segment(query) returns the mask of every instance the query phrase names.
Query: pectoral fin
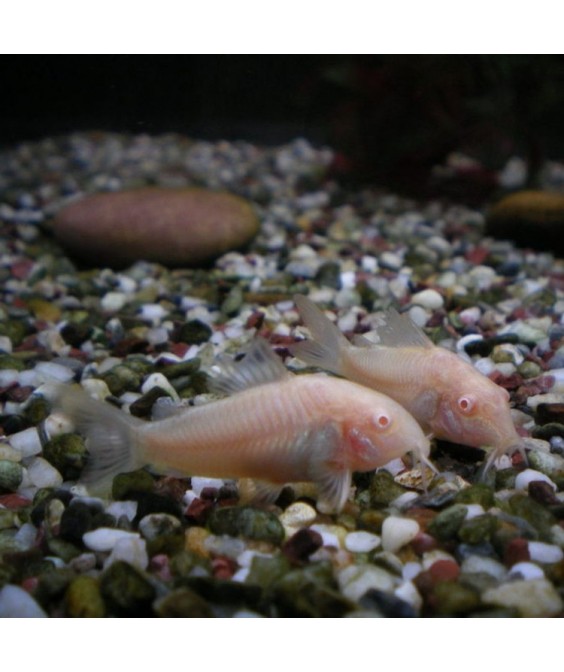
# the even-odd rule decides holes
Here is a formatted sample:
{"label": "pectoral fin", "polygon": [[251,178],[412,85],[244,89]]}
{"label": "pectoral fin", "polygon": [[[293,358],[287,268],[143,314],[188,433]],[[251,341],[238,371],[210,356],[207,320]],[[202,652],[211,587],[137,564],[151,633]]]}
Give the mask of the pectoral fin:
{"label": "pectoral fin", "polygon": [[319,507],[321,511],[341,511],[350,493],[351,479],[351,471],[342,459],[342,435],[337,425],[331,424],[316,432],[311,444],[310,478],[318,487],[320,500]]}

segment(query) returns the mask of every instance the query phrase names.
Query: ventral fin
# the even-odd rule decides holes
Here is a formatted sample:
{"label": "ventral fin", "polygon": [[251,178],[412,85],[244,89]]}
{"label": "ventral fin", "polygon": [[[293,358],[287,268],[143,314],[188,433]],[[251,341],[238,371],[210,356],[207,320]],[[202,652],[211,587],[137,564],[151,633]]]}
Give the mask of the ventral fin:
{"label": "ventral fin", "polygon": [[383,314],[383,324],[377,327],[376,330],[379,340],[378,345],[388,347],[416,347],[433,348],[434,344],[420,328],[412,322],[408,315],[401,315],[394,309],[390,309]]}
{"label": "ventral fin", "polygon": [[277,500],[284,486],[260,480],[248,478],[243,478],[238,481],[239,494],[241,503],[246,503],[250,502],[264,504],[272,504]]}
{"label": "ventral fin", "polygon": [[225,356],[220,357],[207,372],[210,378],[208,385],[211,391],[226,394],[231,394],[257,386],[272,382],[283,380],[291,376],[280,359],[273,351],[264,339],[257,337],[251,343],[243,358],[238,360]]}

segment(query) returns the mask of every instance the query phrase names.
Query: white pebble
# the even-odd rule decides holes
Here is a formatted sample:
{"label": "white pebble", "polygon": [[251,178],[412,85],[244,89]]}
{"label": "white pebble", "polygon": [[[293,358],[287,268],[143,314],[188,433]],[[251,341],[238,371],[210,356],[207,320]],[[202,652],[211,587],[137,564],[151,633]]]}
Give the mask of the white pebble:
{"label": "white pebble", "polygon": [[490,357],[483,357],[475,361],[474,364],[475,369],[484,375],[489,376],[492,372],[496,370],[496,365]]}
{"label": "white pebble", "polygon": [[406,581],[410,581],[416,577],[422,570],[422,566],[420,562],[411,561],[404,564],[402,571],[402,576]]}
{"label": "white pebble", "polygon": [[30,457],[38,454],[42,451],[42,447],[39,435],[37,430],[34,426],[11,435],[7,439],[14,450],[18,451],[22,458]]}
{"label": "white pebble", "polygon": [[515,580],[487,590],[482,595],[482,601],[487,604],[516,608],[522,617],[527,618],[557,616],[562,611],[563,605],[562,599],[552,584],[543,578],[538,580],[524,581]]}
{"label": "white pebble", "polygon": [[509,577],[522,579],[527,581],[541,579],[545,577],[543,570],[537,565],[531,562],[524,561],[515,564],[510,568]]}
{"label": "white pebble", "polygon": [[63,365],[52,362],[39,362],[34,368],[35,374],[39,374],[42,379],[46,382],[54,381],[59,382],[69,382],[74,379],[75,374],[73,370]]}
{"label": "white pebble", "polygon": [[56,412],[51,414],[45,419],[44,428],[49,439],[62,434],[71,432],[73,428],[73,424],[66,415]]}
{"label": "white pebble", "polygon": [[0,618],[38,618],[47,617],[46,613],[27,591],[15,585],[7,584],[0,591]]}
{"label": "white pebble", "polygon": [[41,457],[35,457],[33,461],[27,466],[27,473],[30,481],[33,486],[40,488],[57,487],[61,485],[64,480],[58,470],[54,468],[51,464]]}
{"label": "white pebble", "polygon": [[440,308],[444,305],[444,299],[438,291],[431,289],[426,289],[412,295],[411,300],[412,304],[418,305],[429,310],[436,310]]}
{"label": "white pebble", "polygon": [[10,338],[6,336],[0,336],[0,351],[9,354],[12,352],[12,343]]}
{"label": "white pebble", "polygon": [[526,469],[518,474],[515,480],[515,488],[522,490],[527,490],[530,482],[537,481],[542,481],[547,483],[556,491],[558,486],[546,475],[533,469]]}
{"label": "white pebble", "polygon": [[20,452],[16,450],[8,444],[4,443],[0,443],[0,460],[5,460],[13,462],[19,462],[22,460],[22,456]]}
{"label": "white pebble", "polygon": [[136,532],[132,532],[118,529],[102,527],[92,531],[88,532],[83,535],[83,542],[87,548],[93,551],[102,552],[107,552],[112,550],[118,541],[125,539],[140,539],[140,534]]}
{"label": "white pebble", "polygon": [[321,535],[322,539],[323,546],[337,548],[337,549],[341,548],[341,541],[335,530],[336,526],[319,524],[317,525],[312,525],[310,529],[316,531]]}
{"label": "white pebble", "polygon": [[130,522],[134,519],[137,513],[138,503],[135,501],[123,500],[125,501],[117,501],[111,502],[107,507],[105,512],[113,516],[118,520],[123,517],[127,518]]}
{"label": "white pebble", "polygon": [[125,293],[119,292],[107,292],[101,300],[101,306],[104,311],[113,312],[119,311],[126,305],[128,298]]}
{"label": "white pebble", "polygon": [[466,508],[467,510],[465,520],[469,520],[478,516],[484,514],[484,510],[482,506],[478,504],[466,504]]}
{"label": "white pebble", "polygon": [[116,561],[123,561],[143,571],[147,568],[149,561],[145,539],[136,538],[131,537],[117,540],[110,554],[104,564],[104,570]]}
{"label": "white pebble", "polygon": [[344,545],[346,549],[354,553],[364,553],[369,552],[380,546],[381,540],[379,536],[365,531],[360,530],[358,531],[351,532],[346,535]]}
{"label": "white pebble", "polygon": [[401,257],[393,252],[385,251],[380,256],[379,261],[380,265],[391,270],[398,271],[401,267],[403,262]]}
{"label": "white pebble", "polygon": [[503,581],[507,576],[507,570],[503,564],[492,558],[485,557],[478,555],[471,555],[464,559],[461,565],[461,573],[466,574],[478,574],[483,573],[491,576],[499,581]]}
{"label": "white pebble", "polygon": [[390,506],[400,510],[407,508],[410,506],[412,502],[420,496],[418,492],[412,491],[407,491],[399,496],[390,503]]}
{"label": "white pebble", "polygon": [[81,385],[84,390],[91,396],[95,399],[103,401],[104,400],[111,395],[110,391],[107,385],[103,380],[96,378],[89,378],[81,381]]}
{"label": "white pebble", "polygon": [[310,525],[317,518],[317,512],[313,507],[303,502],[295,502],[286,508],[280,516],[280,521],[285,528],[293,528],[298,529]]}
{"label": "white pebble", "polygon": [[465,349],[468,344],[478,342],[483,340],[483,336],[479,334],[467,334],[459,339],[456,344],[456,350],[460,353],[465,352]]}
{"label": "white pebble", "polygon": [[191,488],[198,498],[204,488],[211,488],[220,489],[224,485],[224,481],[222,479],[207,477],[192,477],[191,482]]}
{"label": "white pebble", "polygon": [[375,589],[388,592],[392,590],[396,583],[395,577],[382,568],[372,565],[350,565],[338,573],[337,579],[342,593],[346,597],[354,601],[358,601],[368,590]]}
{"label": "white pebble", "polygon": [[470,307],[461,311],[458,316],[461,321],[466,325],[471,325],[476,323],[480,319],[481,315],[481,311],[479,307]]}
{"label": "white pebble", "polygon": [[376,258],[372,256],[368,255],[364,255],[361,260],[361,267],[363,271],[370,273],[376,273],[378,270],[378,263]]}
{"label": "white pebble", "polygon": [[181,526],[180,520],[171,514],[163,513],[153,513],[145,516],[139,522],[139,531],[145,539],[150,540],[154,539],[161,535],[170,533],[178,530]]}
{"label": "white pebble", "polygon": [[390,516],[384,520],[382,528],[382,539],[383,549],[394,553],[414,539],[420,531],[420,527],[416,520],[406,518],[402,518],[394,516]]}
{"label": "white pebble", "polygon": [[426,309],[420,305],[414,305],[409,308],[408,314],[411,321],[417,326],[421,328],[425,327],[430,316]]}
{"label": "white pebble", "polygon": [[530,541],[528,547],[531,561],[548,564],[560,562],[564,557],[564,553],[562,549],[555,545],[534,541]]}
{"label": "white pebble", "polygon": [[17,532],[14,538],[18,545],[19,550],[23,551],[31,549],[34,545],[37,537],[37,530],[33,524],[29,523],[24,523]]}
{"label": "white pebble", "polygon": [[19,382],[20,373],[15,369],[5,369],[0,371],[0,387],[7,387],[15,383]]}
{"label": "white pebble", "polygon": [[160,322],[168,313],[168,312],[162,305],[158,304],[145,304],[140,308],[139,313],[140,318],[149,322],[154,326],[157,326]]}
{"label": "white pebble", "polygon": [[179,395],[166,377],[161,373],[153,373],[148,376],[141,387],[141,391],[144,395],[146,393],[155,387],[158,387],[166,391],[175,401],[179,401]]}
{"label": "white pebble", "polygon": [[423,600],[415,585],[410,581],[406,581],[397,587],[394,591],[395,596],[414,607],[418,612],[423,605]]}

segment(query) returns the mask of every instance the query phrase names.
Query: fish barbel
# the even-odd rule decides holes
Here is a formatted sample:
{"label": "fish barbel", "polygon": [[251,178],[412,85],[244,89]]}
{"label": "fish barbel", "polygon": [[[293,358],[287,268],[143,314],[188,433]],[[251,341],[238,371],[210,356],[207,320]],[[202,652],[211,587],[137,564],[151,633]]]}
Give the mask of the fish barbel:
{"label": "fish barbel", "polygon": [[88,483],[108,482],[116,473],[133,470],[148,465],[159,473],[247,479],[255,479],[260,496],[273,500],[286,483],[312,481],[318,486],[320,498],[332,510],[341,510],[349,494],[352,471],[372,470],[410,451],[425,464],[431,446],[418,424],[404,408],[388,397],[355,383],[323,374],[297,375],[290,373],[264,340],[255,339],[245,357],[238,362],[224,358],[212,378],[212,388],[230,396],[195,407],[154,422],[142,421],[107,403],[95,400],[77,386],[59,386],[54,403],[74,422],[76,430],[86,435],[89,459],[81,480]]}
{"label": "fish barbel", "polygon": [[302,320],[314,339],[304,340],[290,347],[291,352],[306,363],[319,367],[386,394],[396,400],[416,418],[424,430],[441,439],[491,451],[486,468],[500,455],[517,450],[523,452],[524,444],[515,428],[511,417],[508,392],[454,353],[433,343],[409,318],[392,310],[385,313],[383,326],[376,328],[380,343],[374,343],[361,336],[353,345],[317,306],[305,296],[297,295],[294,299]]}

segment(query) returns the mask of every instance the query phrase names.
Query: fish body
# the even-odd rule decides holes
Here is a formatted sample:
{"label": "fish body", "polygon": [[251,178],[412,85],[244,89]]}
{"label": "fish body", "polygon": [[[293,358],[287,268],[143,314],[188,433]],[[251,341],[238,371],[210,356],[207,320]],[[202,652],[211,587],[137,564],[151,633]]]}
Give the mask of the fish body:
{"label": "fish body", "polygon": [[416,418],[424,430],[438,438],[492,451],[490,460],[515,449],[522,450],[522,440],[516,432],[510,413],[508,392],[496,384],[454,353],[434,345],[420,329],[413,324],[409,318],[391,310],[385,317],[385,322],[378,331],[380,343],[371,343],[366,339],[360,339],[360,345],[351,344],[332,322],[306,297],[296,296],[295,301],[304,323],[310,330],[314,340],[302,341],[291,348],[294,354],[304,361],[386,394],[396,400]]}
{"label": "fish body", "polygon": [[386,396],[352,382],[320,374],[296,376],[289,372],[264,341],[257,339],[242,362],[224,361],[212,382],[216,390],[231,393],[228,397],[196,407],[155,422],[143,422],[106,403],[94,400],[82,390],[62,387],[57,396],[57,405],[75,421],[76,429],[86,435],[91,458],[84,475],[85,482],[101,482],[120,472],[148,465],[160,473],[253,479],[259,482],[263,493],[277,494],[285,483],[312,481],[318,485],[321,497],[331,509],[341,510],[349,493],[352,471],[368,471],[412,450],[425,462],[429,452],[429,443],[418,424],[401,405]]}

